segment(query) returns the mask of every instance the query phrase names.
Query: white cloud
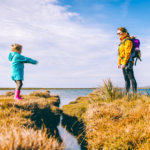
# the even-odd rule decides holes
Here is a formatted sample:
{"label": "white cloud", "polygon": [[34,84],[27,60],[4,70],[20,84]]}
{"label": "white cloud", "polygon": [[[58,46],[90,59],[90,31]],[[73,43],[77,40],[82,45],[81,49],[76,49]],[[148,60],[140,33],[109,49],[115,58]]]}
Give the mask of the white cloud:
{"label": "white cloud", "polygon": [[10,51],[10,45],[14,43],[18,43],[23,45],[23,51],[22,55],[38,60],[40,62],[37,66],[29,65],[25,65],[25,78],[24,87],[93,87],[98,85],[105,78],[110,78],[117,83],[124,86],[124,81],[122,71],[117,69],[117,51],[119,39],[116,39],[115,35],[113,36],[111,31],[107,29],[101,28],[89,27],[82,23],[82,16],[75,12],[70,12],[67,10],[68,6],[59,6],[56,0],[31,0],[33,1],[25,0],[20,1],[18,0],[14,0],[10,1],[6,0],[0,2],[0,50],[1,54],[0,57],[1,79],[0,77],[1,87],[13,87],[16,85],[11,81],[10,74],[10,62],[8,62],[7,58]]}

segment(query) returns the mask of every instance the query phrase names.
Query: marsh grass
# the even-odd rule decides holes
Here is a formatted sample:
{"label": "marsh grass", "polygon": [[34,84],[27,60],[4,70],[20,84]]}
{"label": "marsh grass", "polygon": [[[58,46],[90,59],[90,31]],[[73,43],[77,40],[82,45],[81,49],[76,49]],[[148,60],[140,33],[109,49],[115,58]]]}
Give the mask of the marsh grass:
{"label": "marsh grass", "polygon": [[58,143],[58,142],[54,137],[48,138],[46,132],[47,131],[41,130],[36,131],[32,129],[28,129],[23,127],[20,127],[12,125],[10,126],[1,126],[0,129],[0,150],[61,150],[65,148],[63,144]]}
{"label": "marsh grass", "polygon": [[82,119],[82,115],[85,114],[86,111],[89,104],[90,104],[91,98],[87,97],[86,97],[80,96],[82,97],[79,97],[75,100],[77,101],[73,101],[69,103],[71,104],[62,106],[63,114],[66,114],[73,117],[76,116],[79,120]]}
{"label": "marsh grass", "polygon": [[99,100],[102,101],[112,101],[116,99],[119,99],[125,96],[125,92],[124,90],[119,88],[119,87],[114,85],[110,79],[106,79],[108,80],[103,80],[103,86],[99,86],[99,89],[98,89],[94,92],[97,93],[99,97]]}
{"label": "marsh grass", "polygon": [[7,91],[5,95],[8,96],[14,96],[14,92],[10,91]]}
{"label": "marsh grass", "polygon": [[63,106],[63,111],[65,115],[72,116],[76,116],[79,122],[81,119],[85,125],[85,138],[88,144],[87,147],[90,150],[101,150],[99,149],[108,150],[146,150],[150,149],[150,97],[148,92],[143,96],[140,92],[134,95],[130,92],[127,96],[124,91],[113,85],[110,79],[104,81],[104,85],[97,89],[93,93],[89,93],[87,97],[77,97],[76,101],[72,102],[68,105]]}
{"label": "marsh grass", "polygon": [[33,96],[37,97],[50,98],[50,92],[47,90],[43,92],[41,91],[34,91],[34,92],[29,94],[30,97],[34,97]]}
{"label": "marsh grass", "polygon": [[131,93],[126,96],[124,90],[118,88],[117,86],[113,85],[112,81],[109,79],[103,81],[103,86],[98,86],[100,87],[93,91],[93,93],[89,93],[88,96],[82,96],[78,97],[75,101],[70,102],[70,104],[69,105],[65,105],[61,108],[63,108],[63,112],[67,114],[70,114],[70,116],[75,116],[81,119],[81,116],[85,114],[86,111],[89,104],[91,104],[99,102],[112,102],[114,100],[119,99],[125,97],[128,101],[133,98],[133,95]]}
{"label": "marsh grass", "polygon": [[56,102],[58,106],[60,102],[60,101],[57,97],[53,99],[28,99],[28,101],[25,97],[25,100],[21,101],[22,102],[15,101],[12,99],[7,98],[1,99],[0,100],[0,115],[1,121],[0,119],[0,124],[8,121],[9,122],[15,120],[19,123],[19,122],[22,123],[25,121],[29,121],[31,119],[27,119],[34,115],[40,115],[38,116],[45,118],[43,117],[55,116],[56,114],[59,115],[61,114],[61,109],[58,109],[60,108],[54,105]]}
{"label": "marsh grass", "polygon": [[139,150],[145,147],[146,146],[149,150],[150,146],[149,142],[150,140],[150,132],[149,128],[150,124],[149,119],[150,121],[150,98],[144,95],[132,101],[128,101],[124,99],[114,101],[110,103],[104,103],[100,102],[89,105],[85,115],[84,119],[86,123],[86,135],[88,143],[88,148],[93,150],[102,149],[139,149]]}
{"label": "marsh grass", "polygon": [[[47,98],[36,96],[23,95],[24,99],[25,100],[19,101],[17,101],[13,100],[13,96],[0,95],[0,135],[1,133],[0,140],[0,149],[5,150],[11,149],[14,150],[25,150],[35,149],[39,150],[64,149],[61,145],[62,141],[60,138],[57,127],[60,122],[60,116],[62,112],[62,110],[58,107],[60,104],[60,99],[58,95],[53,95],[48,98]],[[49,94],[50,93],[46,92],[45,93]],[[42,132],[45,131],[47,132]]]}
{"label": "marsh grass", "polygon": [[149,92],[145,89],[144,91],[148,97],[149,96],[150,96]]}

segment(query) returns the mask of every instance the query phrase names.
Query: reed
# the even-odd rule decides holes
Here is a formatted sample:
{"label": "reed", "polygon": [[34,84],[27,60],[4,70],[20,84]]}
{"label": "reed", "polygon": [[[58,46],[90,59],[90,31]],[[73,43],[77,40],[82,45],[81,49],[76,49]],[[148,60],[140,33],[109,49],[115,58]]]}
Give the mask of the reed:
{"label": "reed", "polygon": [[125,90],[121,89],[117,86],[114,85],[110,79],[106,79],[108,80],[103,80],[103,86],[99,86],[99,88],[94,92],[98,94],[100,102],[101,101],[114,101],[112,100],[123,98],[125,95]]}

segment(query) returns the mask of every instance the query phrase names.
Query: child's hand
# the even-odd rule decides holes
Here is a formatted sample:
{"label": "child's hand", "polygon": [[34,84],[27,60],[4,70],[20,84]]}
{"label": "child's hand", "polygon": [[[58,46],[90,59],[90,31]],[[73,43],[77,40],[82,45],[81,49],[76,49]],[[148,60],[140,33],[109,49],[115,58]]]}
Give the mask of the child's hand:
{"label": "child's hand", "polygon": [[39,63],[39,61],[36,62]]}

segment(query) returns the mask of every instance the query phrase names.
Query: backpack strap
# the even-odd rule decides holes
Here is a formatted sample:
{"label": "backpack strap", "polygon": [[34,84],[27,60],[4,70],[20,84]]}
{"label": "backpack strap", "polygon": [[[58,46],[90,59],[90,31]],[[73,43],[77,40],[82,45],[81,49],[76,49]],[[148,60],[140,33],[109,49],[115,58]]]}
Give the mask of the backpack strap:
{"label": "backpack strap", "polygon": [[121,43],[121,44],[125,44],[126,41],[129,40],[133,43],[132,39],[128,37],[129,38],[124,39]]}
{"label": "backpack strap", "polygon": [[[132,48],[131,53],[134,53],[135,49],[134,43],[130,37],[129,37],[125,39],[121,42],[120,42],[119,46],[122,44],[126,45],[125,44],[125,43],[128,39],[129,40],[133,43],[133,47]],[[119,54],[119,48],[118,50],[118,56]]]}
{"label": "backpack strap", "polygon": [[136,67],[137,59],[136,57],[135,65]]}
{"label": "backpack strap", "polygon": [[119,47],[121,44],[125,44],[126,41],[129,40],[133,43],[132,39],[131,38],[128,38],[124,39],[121,43],[120,41]]}
{"label": "backpack strap", "polygon": [[135,51],[135,46],[133,40],[129,37],[125,39],[120,43],[119,47],[122,43],[123,44],[125,45],[125,43],[128,39],[129,40],[133,43],[133,46],[131,52],[132,53],[136,52]]}
{"label": "backpack strap", "polygon": [[138,59],[141,61],[142,61],[141,58],[136,58],[135,65],[135,67]]}

